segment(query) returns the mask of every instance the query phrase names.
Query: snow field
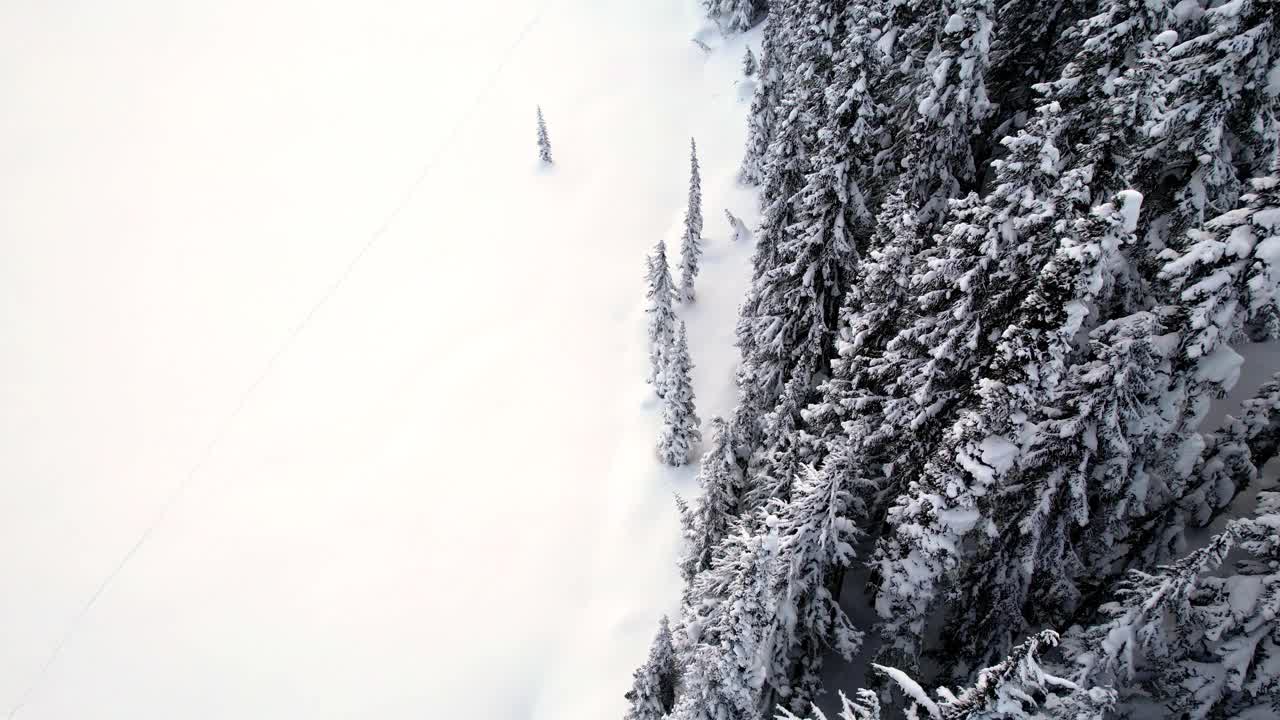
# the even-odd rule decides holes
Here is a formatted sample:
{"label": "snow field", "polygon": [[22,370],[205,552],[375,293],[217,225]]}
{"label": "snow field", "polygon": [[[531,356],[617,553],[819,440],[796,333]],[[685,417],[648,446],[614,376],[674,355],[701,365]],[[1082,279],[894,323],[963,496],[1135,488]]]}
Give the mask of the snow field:
{"label": "snow field", "polygon": [[[642,658],[658,613],[676,602],[674,489],[690,494],[694,467],[662,470],[651,452],[659,413],[643,380],[643,257],[657,237],[667,237],[674,258],[687,180],[687,138],[697,136],[704,178],[706,252],[696,307],[678,309],[689,325],[700,415],[706,420],[732,406],[733,319],[746,282],[749,245],[729,246],[723,207],[754,223],[754,194],[734,185],[747,111],[737,88],[740,44],[708,57],[689,40],[703,25],[697,4],[674,0],[646,7],[570,0],[440,8],[409,5],[315,7],[282,0],[265,3],[147,3],[131,12],[44,6],[7,9],[3,83],[17,110],[8,118],[0,258],[1,377],[0,438],[0,698],[7,709],[33,687],[17,718],[598,717],[620,712],[631,669]],[[70,637],[45,675],[38,669],[76,614],[193,466],[193,481]],[[437,159],[402,211],[326,302],[299,328],[432,157]],[[539,170],[534,145],[533,105],[544,107],[557,166]]]}

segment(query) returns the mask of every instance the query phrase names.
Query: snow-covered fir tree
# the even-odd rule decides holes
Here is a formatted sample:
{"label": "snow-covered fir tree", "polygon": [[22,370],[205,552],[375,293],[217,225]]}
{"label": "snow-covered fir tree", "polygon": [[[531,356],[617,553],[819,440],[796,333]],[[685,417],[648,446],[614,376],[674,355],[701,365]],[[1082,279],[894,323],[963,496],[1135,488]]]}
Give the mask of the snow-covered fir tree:
{"label": "snow-covered fir tree", "polygon": [[802,468],[808,444],[801,417],[809,382],[807,377],[799,376],[787,383],[777,400],[774,409],[764,414],[759,421],[759,444],[748,465],[746,488],[743,497],[743,509],[748,512],[768,507],[772,499],[787,500],[791,497],[791,489]]}
{"label": "snow-covered fir tree", "polygon": [[976,394],[990,411],[1010,414],[1014,424],[1001,428],[1013,437],[1022,416],[1034,416],[1046,399],[1055,397],[1069,366],[1077,359],[1079,336],[1097,326],[1097,310],[1116,283],[1115,274],[1122,270],[1123,251],[1134,245],[1143,197],[1133,190],[1122,190],[1110,201],[1096,207],[1084,218],[1063,217],[1051,227],[1057,244],[1054,254],[1040,267],[1034,283],[1018,303],[998,341]]}
{"label": "snow-covered fir tree", "polygon": [[1185,533],[1188,528],[1202,528],[1221,513],[1238,494],[1254,485],[1260,476],[1261,470],[1277,453],[1276,442],[1280,440],[1280,374],[1260,386],[1254,397],[1244,402],[1238,413],[1226,416],[1221,426],[1205,438],[1205,446],[1186,490],[1182,492],[1176,502],[1164,511],[1171,529],[1165,532]]}
{"label": "snow-covered fir tree", "polygon": [[[895,623],[909,623],[892,631],[899,648],[923,628],[908,607],[922,613],[929,607],[932,584],[923,582],[931,576],[903,563],[904,554],[915,554],[917,512],[938,513],[937,487],[954,487],[949,475],[955,469],[957,446],[971,436],[980,441],[985,437],[986,417],[971,412],[965,421],[943,435],[950,414],[974,399],[969,377],[982,360],[993,352],[994,337],[978,330],[1008,320],[1013,310],[1011,302],[1026,292],[1027,277],[1018,285],[1015,247],[1035,248],[1049,223],[1051,173],[1054,168],[1052,146],[1039,136],[1023,133],[1015,144],[1018,151],[1002,167],[1004,179],[985,203],[975,195],[950,203],[949,220],[940,233],[938,251],[916,259],[909,294],[917,297],[915,313],[900,321],[900,331],[860,369],[880,397],[874,404],[875,413],[861,418],[862,461],[872,453],[892,463],[892,473],[910,478],[922,471],[926,474],[896,499],[899,507],[890,513],[890,528],[903,527],[913,540],[900,546],[886,536],[877,552],[877,565],[884,569],[885,597],[881,597],[881,616],[893,613]],[[949,493],[952,502],[971,502],[973,496]],[[931,567],[941,573],[954,559]],[[942,438],[944,448],[935,453],[931,447]],[[875,471],[864,467],[861,475],[875,477]],[[970,529],[937,527],[945,533]],[[889,596],[900,596],[905,604],[900,605]],[[933,452],[932,465],[925,464]]]}
{"label": "snow-covered fir tree", "polygon": [[754,77],[757,71],[758,67],[756,58],[749,45],[746,49],[742,62],[742,72],[745,77]]}
{"label": "snow-covered fir tree", "polygon": [[1011,154],[997,163],[993,191],[983,199],[975,195],[950,202],[947,220],[937,240],[937,251],[918,258],[913,270],[912,293],[917,296],[917,315],[887,344],[885,353],[873,363],[873,373],[896,378],[887,384],[896,399],[886,420],[901,432],[916,432],[942,418],[970,394],[969,374],[993,351],[996,337],[980,328],[1005,326],[1034,281],[1033,273],[1055,250],[1052,232],[1057,206],[1054,200],[1060,160],[1055,142],[1057,126],[1055,105],[1049,103],[1026,129],[1004,141]]}
{"label": "snow-covered fir tree", "polygon": [[763,33],[757,83],[748,119],[748,135],[744,157],[739,174],[739,179],[742,183],[757,185],[765,180],[765,157],[774,134],[775,126],[779,119],[779,105],[783,92],[784,62],[781,34],[783,22],[779,22],[780,11],[774,9],[774,20],[766,25]]}
{"label": "snow-covered fir tree", "polygon": [[1172,288],[1175,304],[1166,308],[1171,326],[1179,331],[1178,353],[1165,390],[1160,418],[1165,429],[1150,452],[1150,463],[1163,462],[1156,482],[1147,482],[1144,491],[1151,499],[1140,542],[1130,552],[1140,567],[1168,561],[1182,554],[1184,520],[1175,509],[1179,498],[1196,490],[1193,474],[1196,458],[1204,444],[1200,426],[1211,398],[1224,394],[1237,380],[1242,358],[1232,346],[1251,340],[1267,340],[1277,338],[1280,294],[1280,275],[1275,264],[1280,258],[1272,250],[1280,241],[1280,177],[1270,175],[1250,181],[1254,191],[1240,198],[1242,206],[1208,221],[1202,229],[1189,232],[1183,252],[1168,250],[1160,256],[1167,262],[1158,276]]}
{"label": "snow-covered fir tree", "polygon": [[[898,333],[872,365],[893,397],[885,402],[884,422],[900,437],[897,449],[909,473],[920,472],[889,512],[889,532],[883,537],[875,560],[883,576],[878,611],[888,622],[894,648],[913,657],[942,578],[960,564],[959,541],[981,525],[980,501],[1011,467],[1017,451],[1007,437],[1016,437],[1015,418],[1032,408],[1010,408],[1006,402],[983,400],[982,391],[993,391],[998,379],[990,376],[975,386],[972,376],[996,357],[1001,336],[984,328],[1009,328],[1024,311],[1031,322],[1044,322],[1040,305],[1071,298],[1036,299],[1035,274],[1053,250],[1059,157],[1054,141],[1057,132],[1056,105],[1049,103],[1018,136],[1004,140],[1011,154],[996,163],[995,187],[987,197],[953,201],[937,256],[927,257],[916,271],[913,290],[919,297],[919,316]],[[1079,314],[1059,317],[1067,325],[1060,334],[1071,339]],[[944,432],[942,423],[956,411],[960,415]],[[1025,311],[1018,310],[1029,294],[1034,304]],[[1081,286],[1063,279],[1068,294]]]}
{"label": "snow-covered fir tree", "polygon": [[625,694],[630,706],[623,720],[664,720],[673,707],[678,670],[668,619],[664,616],[660,621],[658,631],[651,645],[648,657],[644,664],[634,672],[632,688]]}
{"label": "snow-covered fir tree", "polygon": [[784,699],[795,710],[804,710],[821,691],[821,672],[826,654],[831,650],[849,661],[862,644],[863,633],[856,629],[839,604],[839,591],[844,574],[853,561],[858,532],[850,518],[856,502],[843,487],[842,478],[802,466],[788,502],[774,501],[770,525],[778,540],[777,565],[771,590],[776,603],[767,635],[774,640],[766,677],[773,698]]}
{"label": "snow-covered fir tree", "polygon": [[656,243],[653,253],[648,257],[647,290],[648,338],[650,367],[647,382],[653,385],[656,393],[662,398],[665,391],[665,370],[668,356],[673,345],[676,319],[673,307],[675,292],[666,255],[665,241],[660,240]]}
{"label": "snow-covered fir tree", "polygon": [[[1132,518],[1145,513],[1147,500],[1137,479],[1152,469],[1145,462],[1161,429],[1151,420],[1163,399],[1163,382],[1172,369],[1167,328],[1156,313],[1140,312],[1105,323],[1090,334],[1090,359],[1072,367],[1060,393],[1052,401],[1018,470],[1026,476],[1057,480],[1065,490],[1055,500],[1063,515],[1038,532],[1043,537],[1060,538],[1064,532],[1079,536],[1060,550],[1060,568],[1054,568],[1052,556],[1043,560],[1047,575],[1041,584],[1054,589],[1042,597],[1054,600],[1060,610],[1072,610],[1075,599],[1084,592],[1079,580],[1105,578],[1113,574],[1113,548],[1123,546],[1132,531]],[[1077,437],[1097,438],[1093,442],[1079,443]]]}
{"label": "snow-covered fir tree", "polygon": [[1168,51],[1177,34],[1170,31],[1175,22],[1173,3],[1166,0],[1106,0],[1098,5],[1097,12],[1066,31],[1064,41],[1078,49],[1056,78],[1041,87],[1061,107],[1064,120],[1064,150],[1078,154],[1070,163],[1075,167],[1090,167],[1087,183],[1097,201],[1131,186],[1137,155],[1149,137],[1150,126],[1161,116]]}
{"label": "snow-covered fir tree", "polygon": [[836,362],[837,377],[858,371],[862,364],[852,358],[861,353],[880,352],[891,337],[891,332],[910,307],[911,274],[913,261],[923,249],[925,240],[916,221],[917,211],[907,203],[904,190],[900,187],[887,197],[876,220],[873,245],[860,265],[857,278],[850,286],[840,317],[840,356],[845,359]]}
{"label": "snow-covered fir tree", "polygon": [[1115,693],[1108,688],[1088,686],[1065,677],[1054,676],[1042,666],[1038,655],[1041,647],[1057,647],[1060,638],[1054,631],[1044,631],[1028,639],[1010,652],[1004,660],[979,672],[975,684],[958,691],[938,688],[936,700],[930,698],[920,685],[906,673],[892,667],[874,666],[881,672],[889,676],[911,700],[904,716],[909,720],[1104,720],[1115,703]]}
{"label": "snow-covered fir tree", "polygon": [[[753,534],[745,530],[747,523],[738,523],[718,549],[711,569],[695,576],[683,612],[682,639],[678,651],[683,673],[676,704],[670,716],[671,720],[763,720],[762,689],[773,640],[766,632],[776,604],[772,595],[770,579],[774,571],[777,539],[772,533]],[[765,526],[763,520],[752,525]]]}
{"label": "snow-covered fir tree", "polygon": [[847,32],[845,43],[832,55],[810,52],[808,56],[815,67],[828,62],[834,67],[823,98],[808,98],[810,104],[819,103],[826,108],[826,122],[816,128],[816,136],[805,184],[798,198],[800,223],[792,232],[808,234],[810,244],[829,247],[844,255],[854,255],[865,248],[873,213],[873,179],[878,175],[876,164],[881,150],[888,142],[887,130],[882,126],[885,110],[871,91],[882,74],[880,54],[872,47],[881,18],[874,2],[860,2],[848,13],[858,19]]}
{"label": "snow-covered fir tree", "polygon": [[710,447],[702,457],[698,477],[701,494],[682,515],[682,520],[685,548],[681,563],[682,576],[689,583],[699,572],[710,568],[715,548],[728,533],[740,510],[741,495],[743,490],[741,472],[733,447],[733,439],[729,425],[723,418],[713,417],[710,422],[712,431]]}
{"label": "snow-covered fir tree", "polygon": [[[795,351],[803,342],[822,339],[822,331],[810,324],[808,337],[797,337],[802,324],[812,323],[813,317],[801,318],[789,315],[805,299],[787,293],[805,278],[794,275],[798,266],[783,259],[782,245],[789,242],[795,248],[794,238],[787,231],[795,221],[795,207],[788,200],[803,183],[798,160],[772,166],[769,183],[778,198],[765,211],[757,237],[753,260],[752,283],[740,308],[736,331],[736,344],[743,359],[736,374],[741,397],[733,419],[741,434],[737,441],[747,455],[760,447],[764,417],[776,408],[779,398],[793,371],[800,366],[802,373],[812,371],[820,346],[810,342],[804,346],[805,355],[796,362]],[[791,144],[799,133],[794,123],[786,122],[774,144]],[[814,309],[812,302],[803,302],[804,309]]]}
{"label": "snow-covered fir tree", "polygon": [[1179,300],[1184,309],[1191,334],[1188,355],[1192,358],[1208,357],[1219,345],[1244,340],[1260,341],[1280,337],[1280,294],[1276,291],[1280,278],[1280,259],[1272,249],[1280,243],[1280,175],[1273,174],[1252,180],[1252,192],[1241,198],[1241,207],[1222,214],[1207,223],[1203,229],[1189,232],[1187,248],[1182,253],[1168,252],[1163,256],[1169,260],[1160,276],[1180,291]]}
{"label": "snow-covered fir tree", "polygon": [[[740,425],[749,432],[743,440],[751,450],[765,449],[765,463],[783,444],[783,437],[763,435],[766,423],[785,428],[790,421],[776,412],[785,388],[797,412],[814,399],[817,377],[835,354],[835,325],[840,302],[852,276],[857,256],[846,230],[847,191],[840,169],[830,164],[825,172],[814,172],[814,148],[822,128],[818,123],[827,98],[822,91],[830,75],[835,49],[831,41],[832,29],[839,24],[838,9],[828,2],[803,3],[794,11],[803,19],[792,40],[797,71],[784,97],[783,108],[795,108],[780,120],[766,158],[766,180],[762,195],[768,203],[760,228],[753,265],[753,282],[740,312],[737,334],[743,360],[737,376],[742,393],[739,405]],[[774,470],[771,477],[785,481],[785,474]]]}
{"label": "snow-covered fir tree", "polygon": [[764,0],[703,0],[708,16],[721,22],[724,29],[730,32],[740,32],[748,30],[763,20],[768,9],[768,3]]}
{"label": "snow-covered fir tree", "polygon": [[[1275,614],[1280,587],[1280,499],[1272,491],[1259,494],[1256,516],[1234,520],[1206,545],[1178,561],[1149,573],[1133,571],[1118,587],[1113,601],[1102,606],[1100,623],[1071,631],[1064,642],[1068,657],[1074,658],[1076,682],[1108,683],[1121,691],[1120,711],[1126,714],[1155,707],[1161,716],[1193,718],[1271,717],[1280,705],[1280,625]],[[1227,558],[1237,556],[1232,569]]]}
{"label": "snow-covered fir tree", "polygon": [[1275,0],[1240,0],[1210,4],[1195,27],[1200,34],[1183,33],[1185,40],[1169,49],[1169,83],[1165,90],[1169,107],[1152,129],[1152,140],[1145,152],[1144,172],[1160,181],[1155,199],[1168,211],[1166,237],[1169,244],[1179,247],[1186,231],[1202,226],[1206,219],[1233,209],[1246,188],[1245,179],[1270,172],[1277,150],[1275,63],[1280,50],[1280,9]]}
{"label": "snow-covered fir tree", "polygon": [[686,303],[693,302],[696,296],[694,285],[699,269],[699,260],[702,253],[701,244],[701,235],[703,227],[703,219],[701,207],[701,180],[695,139],[690,139],[690,175],[687,207],[684,219],[684,230],[682,240],[680,270],[681,278],[679,292],[681,300]]}
{"label": "snow-covered fir tree", "polygon": [[[962,426],[971,433],[962,445],[943,444],[934,467],[946,467],[945,457],[954,453],[960,471],[948,478],[974,487],[973,507],[987,523],[986,532],[978,534],[966,559],[965,584],[976,589],[976,601],[951,608],[945,635],[949,648],[961,648],[977,665],[993,662],[1006,652],[1027,619],[1059,621],[1074,608],[1079,595],[1074,583],[1082,568],[1076,541],[1089,517],[1095,456],[1090,451],[1112,438],[1104,434],[1094,447],[1062,433],[1069,429],[1098,431],[1097,423],[1117,422],[1128,409],[1112,401],[1103,406],[1102,417],[1063,415],[1060,408],[1049,409],[1043,424],[1036,424],[1049,398],[1059,397],[1063,385],[1080,376],[1068,371],[1077,355],[1078,336],[1092,327],[1088,316],[1107,286],[1123,245],[1132,245],[1141,198],[1127,191],[1069,228],[1060,225],[1060,249],[1040,272],[1039,280],[1016,310],[977,386],[977,404]],[[1135,362],[1121,368],[1105,367],[1126,374],[1143,369],[1142,358],[1124,358]],[[1107,396],[1110,389],[1088,386],[1090,402]],[[1034,450],[1028,457],[1009,443],[1015,437]],[[1010,487],[993,496],[981,488],[992,485]],[[1103,378],[1112,383],[1124,374]],[[926,468],[925,481],[935,476]],[[1099,355],[1110,349],[1098,346]]]}
{"label": "snow-covered fir tree", "polygon": [[938,33],[949,12],[947,0],[930,0],[926,2],[909,2],[901,0],[889,0],[880,6],[887,19],[877,40],[877,46],[889,68],[881,89],[885,97],[890,99],[896,144],[902,145],[910,140],[910,131],[917,115],[917,83],[921,76],[927,58],[934,49]]}
{"label": "snow-covered fir tree", "polygon": [[686,464],[694,444],[701,439],[700,424],[694,404],[694,396],[690,374],[693,366],[690,358],[685,322],[679,322],[673,343],[664,359],[662,400],[663,404],[662,428],[658,444],[658,455],[666,464],[676,466]]}
{"label": "snow-covered fir tree", "polygon": [[546,125],[540,106],[537,106],[537,143],[540,161],[549,165],[553,163],[552,152]]}
{"label": "snow-covered fir tree", "polygon": [[980,168],[993,157],[999,157],[999,141],[1019,127],[1034,108],[1043,102],[1039,85],[1053,78],[1077,45],[1069,29],[1092,9],[1088,3],[1077,0],[1047,3],[1036,0],[1007,0],[994,4],[993,30],[989,54],[989,65],[984,82],[988,96],[993,100],[990,114],[974,144],[975,161]]}
{"label": "snow-covered fir tree", "polygon": [[901,170],[911,178],[910,201],[919,207],[922,224],[932,227],[940,224],[949,198],[955,198],[974,186],[977,176],[972,147],[972,138],[988,115],[991,107],[985,88],[993,15],[993,0],[950,0],[946,5],[944,24],[919,76],[913,101],[915,112],[910,131],[908,148],[914,164]]}
{"label": "snow-covered fir tree", "polygon": [[904,190],[900,187],[887,197],[877,218],[870,249],[860,264],[839,312],[837,348],[839,356],[831,362],[831,376],[821,387],[820,399],[806,411],[810,431],[815,437],[812,449],[817,457],[826,457],[824,472],[841,473],[864,501],[860,504],[872,517],[882,515],[885,492],[896,476],[891,458],[886,455],[897,438],[881,431],[884,394],[882,385],[869,372],[872,360],[879,356],[912,307],[911,282],[913,261],[925,244],[916,222],[916,211],[906,203]]}

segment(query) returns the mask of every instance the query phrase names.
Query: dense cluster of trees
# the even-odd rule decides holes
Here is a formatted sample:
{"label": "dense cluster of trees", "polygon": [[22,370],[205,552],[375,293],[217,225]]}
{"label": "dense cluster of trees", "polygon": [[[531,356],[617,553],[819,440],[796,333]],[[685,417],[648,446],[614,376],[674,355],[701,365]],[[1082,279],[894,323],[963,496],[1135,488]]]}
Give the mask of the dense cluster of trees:
{"label": "dense cluster of trees", "polygon": [[[758,58],[747,63],[757,78],[741,179],[759,186],[762,208],[750,289],[739,311],[739,405],[715,430],[699,472],[703,495],[682,508],[687,543],[681,613],[662,633],[631,694],[633,719],[742,720],[813,711],[824,661],[835,654],[874,663],[878,686],[844,701],[843,718],[1104,718],[1145,709],[1170,718],[1261,717],[1280,715],[1280,501],[1252,485],[1280,445],[1280,379],[1270,382],[1220,427],[1206,427],[1208,404],[1238,380],[1244,345],[1280,337],[1280,171],[1277,160],[1280,77],[1280,3],[1275,0],[919,0],[771,0]],[[760,0],[715,0],[707,10],[732,32],[764,18]],[[845,614],[839,599],[868,598],[879,620],[861,628]],[[1214,536],[1201,531],[1232,508],[1245,508]],[[677,347],[668,325],[654,330],[663,347]],[[927,694],[918,681],[966,689]],[[876,635],[874,658],[860,648]]]}
{"label": "dense cluster of trees", "polygon": [[695,140],[690,140],[690,173],[688,198],[681,241],[680,282],[677,287],[673,282],[667,257],[665,241],[659,240],[647,261],[647,295],[649,370],[647,379],[663,402],[662,428],[657,449],[660,460],[669,465],[678,466],[686,463],[693,448],[700,439],[700,421],[696,413],[691,375],[692,366],[685,324],[676,318],[673,302],[693,303],[696,299],[695,284],[702,252],[703,219],[701,205],[701,178]]}

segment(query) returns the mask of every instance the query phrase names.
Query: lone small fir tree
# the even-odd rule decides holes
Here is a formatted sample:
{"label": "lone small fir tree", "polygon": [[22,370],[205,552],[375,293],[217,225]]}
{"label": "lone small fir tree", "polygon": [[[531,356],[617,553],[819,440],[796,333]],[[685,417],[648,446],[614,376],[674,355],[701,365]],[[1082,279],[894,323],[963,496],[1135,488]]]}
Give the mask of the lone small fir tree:
{"label": "lone small fir tree", "polygon": [[742,70],[744,76],[751,77],[755,75],[757,68],[757,64],[756,59],[750,47],[747,47],[743,60]]}
{"label": "lone small fir tree", "polygon": [[547,165],[553,164],[552,153],[545,121],[540,106],[537,106],[537,141],[540,160]]}

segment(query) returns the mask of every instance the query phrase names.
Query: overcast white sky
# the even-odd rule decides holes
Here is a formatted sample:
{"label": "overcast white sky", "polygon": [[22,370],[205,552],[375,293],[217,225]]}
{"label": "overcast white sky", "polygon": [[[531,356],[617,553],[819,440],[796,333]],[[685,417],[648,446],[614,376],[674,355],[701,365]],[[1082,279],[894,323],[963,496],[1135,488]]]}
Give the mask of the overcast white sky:
{"label": "overcast white sky", "polygon": [[[0,652],[0,712],[20,698],[59,636],[197,461],[276,351],[438,152],[441,160],[382,239],[272,368],[155,533],[84,619],[18,718],[593,718],[614,711],[663,602],[674,598],[671,485],[644,482],[647,458],[619,466],[619,442],[647,449],[652,439],[624,431],[637,374],[627,359],[635,338],[642,254],[680,218],[689,134],[698,134],[708,172],[728,177],[741,146],[740,109],[688,39],[699,23],[696,1],[310,2],[279,0],[10,0],[0,5]],[[561,170],[540,176],[533,162],[533,103],[545,105]],[[458,136],[449,136],[525,25],[546,9]]]}

